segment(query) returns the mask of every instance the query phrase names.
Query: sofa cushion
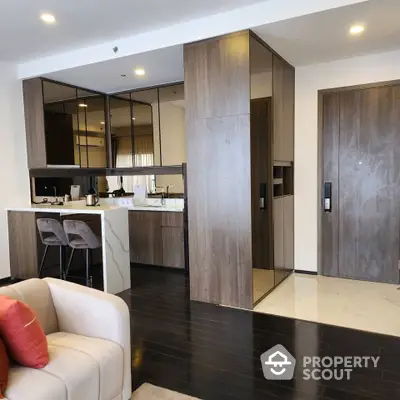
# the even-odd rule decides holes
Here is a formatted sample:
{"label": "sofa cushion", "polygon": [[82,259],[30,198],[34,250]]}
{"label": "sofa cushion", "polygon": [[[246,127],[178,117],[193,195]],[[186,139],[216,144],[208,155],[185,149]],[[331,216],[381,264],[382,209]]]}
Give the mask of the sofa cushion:
{"label": "sofa cushion", "polygon": [[99,395],[96,398],[95,391],[91,392],[87,397],[83,396],[78,398],[90,400],[91,399],[108,400],[116,398],[120,394],[123,383],[123,369],[124,357],[122,348],[117,344],[107,340],[83,336],[62,332],[47,335],[50,353],[56,352],[69,354],[75,360],[72,364],[76,371],[76,366],[80,364],[76,361],[79,356],[82,359],[86,358],[96,365],[94,374],[97,378]]}
{"label": "sofa cushion", "polygon": [[9,361],[5,346],[1,338],[0,339],[0,399],[4,398],[3,396],[5,390],[7,386],[9,371]]}
{"label": "sofa cushion", "polygon": [[4,296],[0,295],[0,333],[4,340],[8,349],[10,356],[22,366],[34,368],[42,368],[48,363],[49,359],[46,337],[35,314],[32,309],[23,302]]}
{"label": "sofa cushion", "polygon": [[58,331],[58,325],[56,313],[53,303],[51,294],[48,285],[45,280],[35,279],[30,279],[19,283],[0,288],[0,295],[4,295],[23,302],[32,308],[37,317],[38,320],[45,333],[48,334]]}
{"label": "sofa cushion", "polygon": [[20,400],[24,399],[35,400],[68,400],[67,390],[64,384],[61,380],[54,376],[41,370],[33,369],[17,366],[10,367],[8,384],[5,394],[5,398],[8,400]]}

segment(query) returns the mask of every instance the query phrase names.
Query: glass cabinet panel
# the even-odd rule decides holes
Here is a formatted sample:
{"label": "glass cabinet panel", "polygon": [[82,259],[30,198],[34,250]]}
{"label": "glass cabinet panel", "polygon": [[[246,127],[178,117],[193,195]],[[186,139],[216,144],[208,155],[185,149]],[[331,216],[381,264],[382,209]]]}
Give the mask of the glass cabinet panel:
{"label": "glass cabinet panel", "polygon": [[111,133],[112,155],[112,163],[114,168],[126,168],[134,166],[134,153],[133,130],[133,126],[134,120],[132,104],[130,100],[119,97],[112,97],[110,99],[110,117]]}
{"label": "glass cabinet panel", "polygon": [[74,112],[76,112],[76,90],[75,88],[48,81],[42,81],[44,106],[45,137],[47,165],[50,166],[70,165],[71,166],[76,164],[74,154],[73,119]]}
{"label": "glass cabinet panel", "polygon": [[74,115],[74,126],[75,162],[80,164],[82,168],[86,167],[91,168],[103,168],[107,167],[107,151],[105,131],[105,96],[96,94],[89,91],[77,90],[77,96],[76,107]]}

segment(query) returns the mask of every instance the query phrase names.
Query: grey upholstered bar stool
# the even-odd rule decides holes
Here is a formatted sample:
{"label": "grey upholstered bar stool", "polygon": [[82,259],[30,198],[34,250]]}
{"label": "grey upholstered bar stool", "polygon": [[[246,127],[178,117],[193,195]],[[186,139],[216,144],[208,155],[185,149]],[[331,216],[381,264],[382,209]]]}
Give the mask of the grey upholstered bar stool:
{"label": "grey upholstered bar stool", "polygon": [[64,230],[68,240],[69,245],[72,249],[66,273],[66,279],[68,276],[69,270],[72,262],[75,250],[86,250],[86,267],[85,282],[86,286],[92,286],[91,265],[92,267],[92,250],[101,247],[101,243],[99,239],[85,222],[76,220],[63,220]]}
{"label": "grey upholstered bar stool", "polygon": [[37,218],[37,226],[39,233],[41,241],[45,247],[44,253],[41,262],[39,270],[39,277],[41,277],[43,270],[46,257],[50,246],[58,246],[60,249],[60,278],[63,279],[65,278],[65,259],[66,249],[68,245],[68,240],[63,228],[60,222],[54,219],[48,218]]}

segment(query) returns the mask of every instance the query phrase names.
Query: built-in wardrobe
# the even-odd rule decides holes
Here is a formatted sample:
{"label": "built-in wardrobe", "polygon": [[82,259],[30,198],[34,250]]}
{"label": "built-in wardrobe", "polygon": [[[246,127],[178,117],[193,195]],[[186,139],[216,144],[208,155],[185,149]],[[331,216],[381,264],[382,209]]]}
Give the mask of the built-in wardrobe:
{"label": "built-in wardrobe", "polygon": [[188,204],[190,277],[191,299],[249,309],[293,271],[293,205],[294,81],[294,68],[249,30],[236,33],[185,45],[185,82]]}

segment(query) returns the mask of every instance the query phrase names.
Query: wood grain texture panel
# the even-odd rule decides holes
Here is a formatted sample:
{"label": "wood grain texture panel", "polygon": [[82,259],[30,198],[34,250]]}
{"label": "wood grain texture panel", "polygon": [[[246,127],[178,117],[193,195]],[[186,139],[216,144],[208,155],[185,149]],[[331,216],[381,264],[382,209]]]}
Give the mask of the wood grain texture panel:
{"label": "wood grain texture panel", "polygon": [[285,274],[285,252],[284,221],[284,197],[278,197],[273,199],[273,218],[274,240],[274,258],[275,280],[275,286],[282,281],[286,275]]}
{"label": "wood grain texture panel", "polygon": [[249,45],[249,31],[186,45],[184,49],[185,71],[185,105],[188,167],[188,209],[190,276],[191,299],[252,309],[252,254],[251,231],[250,110]]}
{"label": "wood grain texture panel", "polygon": [[[327,276],[339,276],[339,266],[338,262],[339,246],[338,242],[339,238],[338,226],[339,206],[339,138],[340,120],[339,93],[326,93],[322,95],[321,116],[322,138],[323,166],[323,182],[330,182],[332,185],[332,198],[331,202],[332,212],[328,213],[322,212],[322,219],[321,232],[322,236],[321,245],[321,258],[320,273]],[[324,183],[322,183],[322,189],[321,196],[323,196]]]}
{"label": "wood grain texture panel", "polygon": [[294,196],[284,196],[283,199],[283,220],[284,230],[283,234],[284,240],[284,267],[289,273],[294,270]]}
{"label": "wood grain texture panel", "polygon": [[25,123],[27,147],[28,165],[29,168],[45,168],[47,164],[46,155],[45,130],[44,117],[43,100],[42,83],[40,78],[33,78],[35,79],[23,80],[23,95],[24,103]]}
{"label": "wood grain texture panel", "polygon": [[161,265],[174,268],[185,268],[184,224],[184,217],[182,212],[162,212],[162,251],[163,261]]}
{"label": "wood grain texture panel", "polygon": [[[251,164],[252,186],[252,240],[253,268],[262,269],[273,269],[273,239],[272,214],[272,123],[271,98],[251,99]],[[267,191],[265,202],[265,209],[260,209],[260,184],[266,184]]]}
{"label": "wood grain texture panel", "polygon": [[8,211],[8,225],[9,243],[10,265],[10,273],[13,278],[26,279],[36,277],[38,276],[37,237],[36,224],[36,218],[35,213],[27,212]]}
{"label": "wood grain texture panel", "polygon": [[162,265],[163,260],[162,251],[162,234],[161,227],[162,213],[160,212],[134,211],[129,211],[129,232],[130,254],[131,262],[145,264]]}
{"label": "wood grain texture panel", "polygon": [[184,224],[184,219],[183,212],[162,212],[162,226],[165,227],[173,227],[182,228],[183,230]]}
{"label": "wood grain texture panel", "polygon": [[399,283],[399,250],[400,208],[399,204],[400,170],[398,162],[400,154],[400,87],[394,86],[344,92],[340,93],[339,188],[340,192],[339,215],[339,275],[351,278],[392,283]]}
{"label": "wood grain texture panel", "polygon": [[185,76],[185,111],[190,119],[222,117],[250,113],[250,91],[249,76],[250,72],[249,49],[249,31],[242,32],[185,45],[184,50]]}
{"label": "wood grain texture panel", "polygon": [[252,308],[252,274],[251,209],[250,158],[250,115],[208,119],[199,119],[187,125],[188,131],[188,190],[189,240],[191,299],[196,300],[248,308]]}
{"label": "wood grain texture panel", "polygon": [[163,258],[162,265],[168,267],[184,269],[185,267],[184,240],[184,233],[183,228],[175,227],[164,226],[161,228],[162,232],[162,254]]}

